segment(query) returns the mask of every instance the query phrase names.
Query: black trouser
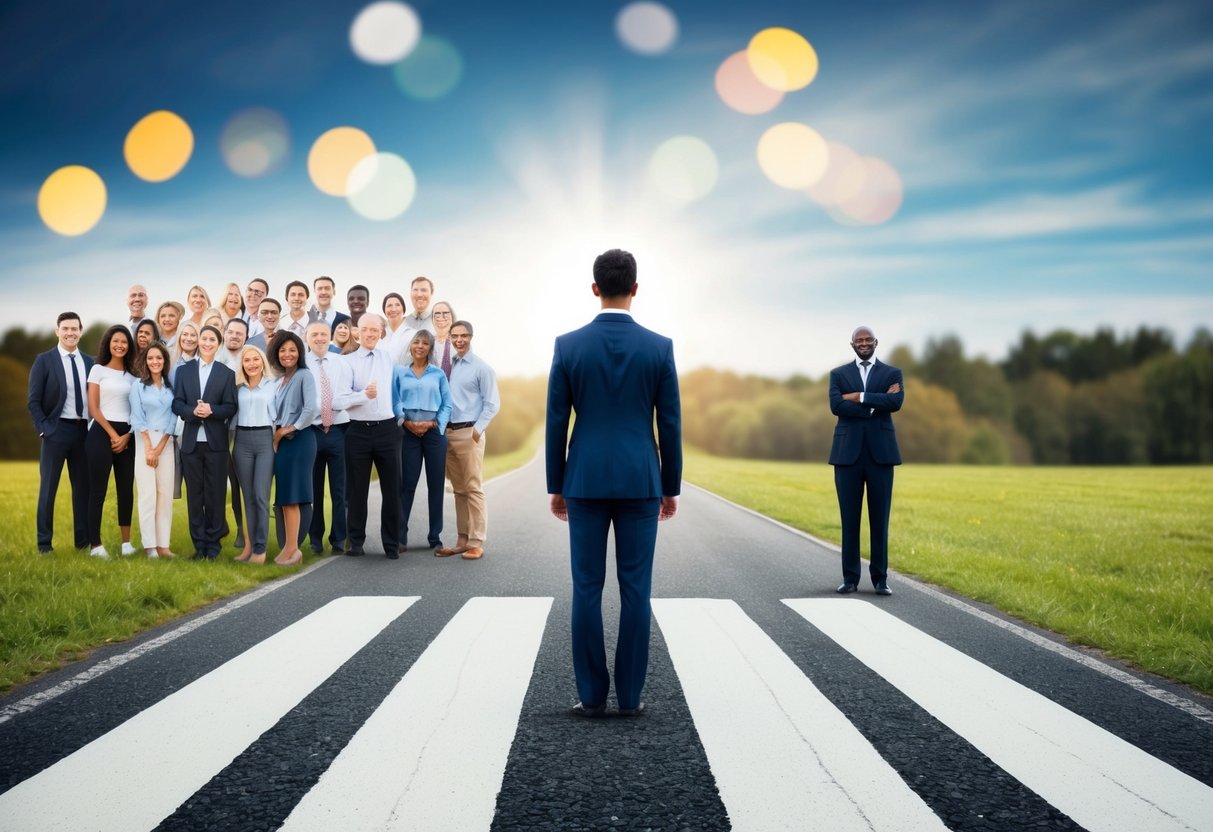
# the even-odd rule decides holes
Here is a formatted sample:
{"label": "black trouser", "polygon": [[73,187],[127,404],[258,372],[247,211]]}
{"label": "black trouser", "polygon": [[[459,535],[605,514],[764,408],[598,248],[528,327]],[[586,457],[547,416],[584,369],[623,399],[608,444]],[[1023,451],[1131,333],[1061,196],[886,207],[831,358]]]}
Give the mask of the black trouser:
{"label": "black trouser", "polygon": [[42,439],[40,451],[40,482],[37,512],[37,545],[41,548],[51,548],[53,544],[54,511],[57,492],[65,462],[67,463],[69,479],[71,483],[75,548],[83,548],[88,545],[89,477],[86,447],[87,424],[85,420],[72,420],[62,419],[54,432],[49,436]]}
{"label": "black trouser", "polygon": [[[101,545],[102,518],[111,468],[114,474],[117,502],[117,518],[119,527],[129,527],[132,522],[134,499],[134,486],[135,444],[132,437],[124,451],[118,454],[112,453],[110,435],[95,421],[90,428],[85,440],[89,474],[88,523],[89,544],[94,547]],[[130,423],[111,421],[110,425],[120,437],[130,432]]]}
{"label": "black trouser", "polygon": [[315,428],[317,443],[317,454],[313,472],[313,512],[309,527],[312,547],[322,546],[325,529],[325,475],[327,470],[332,503],[332,520],[329,537],[330,544],[335,551],[344,548],[347,536],[347,513],[345,443],[348,424],[332,424],[327,434],[319,427]]}
{"label": "black trouser", "polygon": [[365,544],[369,492],[372,464],[378,473],[381,496],[381,540],[386,554],[396,554],[400,540],[400,501],[399,497],[401,429],[393,419],[374,422],[351,421],[346,431],[346,463],[348,494],[348,521],[351,548],[361,549]]}
{"label": "black trouser", "polygon": [[226,484],[229,461],[229,455],[225,445],[212,449],[209,443],[197,442],[190,452],[182,451],[181,456],[186,492],[191,540],[199,555],[212,559],[217,557],[221,548],[221,541],[226,532]]}

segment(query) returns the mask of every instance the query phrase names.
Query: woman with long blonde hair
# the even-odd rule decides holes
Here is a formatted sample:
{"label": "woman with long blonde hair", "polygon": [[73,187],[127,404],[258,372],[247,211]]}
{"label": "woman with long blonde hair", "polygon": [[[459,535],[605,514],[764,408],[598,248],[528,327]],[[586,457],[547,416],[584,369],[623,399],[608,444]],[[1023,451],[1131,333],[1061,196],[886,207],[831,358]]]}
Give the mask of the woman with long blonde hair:
{"label": "woman with long blonde hair", "polygon": [[186,307],[188,316],[186,320],[192,322],[200,331],[204,323],[207,311],[213,306],[209,295],[204,288],[199,285],[190,286],[187,296]]}

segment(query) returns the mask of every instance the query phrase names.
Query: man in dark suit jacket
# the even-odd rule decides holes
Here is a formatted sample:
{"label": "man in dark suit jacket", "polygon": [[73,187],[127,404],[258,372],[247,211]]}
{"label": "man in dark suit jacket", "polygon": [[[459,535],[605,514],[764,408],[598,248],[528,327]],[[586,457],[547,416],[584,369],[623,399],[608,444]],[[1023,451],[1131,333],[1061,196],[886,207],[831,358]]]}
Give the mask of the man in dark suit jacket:
{"label": "man in dark suit jacket", "polygon": [[228,421],[236,414],[237,406],[234,371],[215,360],[221,336],[214,327],[206,326],[199,334],[198,360],[185,363],[177,372],[172,410],[185,421],[181,444],[181,462],[187,489],[187,505],[191,538],[196,549],[195,559],[217,559],[226,529],[225,512],[226,484],[228,468]]}
{"label": "man in dark suit jacket", "polygon": [[859,326],[852,334],[851,345],[858,358],[831,371],[829,393],[831,411],[838,416],[829,461],[834,467],[836,489],[841,513],[843,582],[836,591],[843,594],[857,591],[861,573],[859,537],[865,486],[867,493],[871,547],[870,574],[877,595],[892,595],[887,583],[888,551],[888,530],[895,465],[902,464],[891,414],[901,409],[904,398],[902,371],[875,359],[875,350],[878,343],[871,329]]}
{"label": "man in dark suit jacket", "polygon": [[52,551],[55,501],[64,463],[67,463],[72,495],[75,548],[88,547],[87,519],[89,486],[85,442],[88,418],[88,407],[85,386],[94,359],[76,349],[83,330],[80,317],[75,312],[64,312],[58,316],[56,327],[57,346],[37,356],[31,368],[28,385],[27,406],[40,439],[40,486],[36,517],[38,550],[44,553]]}
{"label": "man in dark suit jacket", "polygon": [[[553,515],[569,523],[573,580],[572,631],[573,663],[580,702],[573,709],[580,716],[602,716],[610,684],[606,663],[601,610],[608,532],[614,526],[621,613],[615,660],[615,689],[621,715],[638,715],[644,707],[640,699],[647,669],[651,614],[650,597],[657,522],[674,516],[680,491],[682,459],[679,390],[671,340],[637,325],[628,311],[637,289],[635,260],[630,253],[612,249],[595,260],[593,293],[601,299],[602,312],[588,325],[557,338],[549,381],[546,432],[547,481]],[[571,410],[577,412],[571,443],[568,436]],[[655,414],[658,439],[652,434]]]}

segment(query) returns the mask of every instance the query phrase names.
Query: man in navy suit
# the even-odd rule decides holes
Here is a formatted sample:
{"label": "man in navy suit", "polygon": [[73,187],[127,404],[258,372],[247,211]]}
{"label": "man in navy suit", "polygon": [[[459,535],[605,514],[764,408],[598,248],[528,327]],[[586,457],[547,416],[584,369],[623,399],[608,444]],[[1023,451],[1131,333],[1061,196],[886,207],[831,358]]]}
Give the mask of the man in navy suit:
{"label": "man in navy suit", "polygon": [[[610,683],[606,661],[601,609],[608,531],[614,527],[621,612],[614,671],[620,715],[638,715],[644,709],[640,699],[647,669],[651,617],[650,602],[653,561],[658,521],[674,517],[680,490],[682,461],[679,389],[671,340],[637,325],[628,311],[637,290],[635,260],[630,253],[615,249],[600,255],[594,263],[592,293],[600,298],[602,311],[590,324],[557,338],[549,381],[546,432],[547,481],[552,514],[569,523],[573,585],[572,616],[572,653],[579,700],[572,711],[581,716],[603,716]],[[571,411],[577,412],[571,443],[568,435]],[[652,434],[655,416],[658,438]]]}
{"label": "man in navy suit", "polygon": [[888,530],[895,465],[902,464],[891,414],[901,409],[904,398],[902,371],[875,359],[875,350],[878,342],[870,328],[861,326],[854,330],[850,343],[857,359],[831,371],[829,393],[831,410],[838,418],[829,459],[834,468],[841,517],[843,582],[836,590],[839,594],[856,593],[861,575],[860,550],[860,529],[865,486],[867,494],[871,547],[869,572],[877,595],[892,595],[887,583],[888,553]]}
{"label": "man in navy suit", "polygon": [[221,336],[214,326],[205,326],[199,334],[198,360],[185,363],[177,372],[172,410],[185,421],[181,445],[181,463],[187,488],[187,506],[191,539],[196,549],[195,559],[216,560],[220,551],[222,538],[226,532],[226,488],[228,468],[228,421],[238,412],[234,372],[216,359]]}
{"label": "man in navy suit", "polygon": [[85,446],[88,412],[85,384],[94,360],[77,349],[82,330],[81,318],[75,312],[64,312],[58,316],[55,332],[59,343],[50,350],[37,356],[31,368],[28,385],[27,406],[40,439],[40,486],[36,517],[38,550],[44,554],[52,550],[55,499],[66,461],[71,485],[74,527],[74,546],[79,549],[87,547],[88,476]]}

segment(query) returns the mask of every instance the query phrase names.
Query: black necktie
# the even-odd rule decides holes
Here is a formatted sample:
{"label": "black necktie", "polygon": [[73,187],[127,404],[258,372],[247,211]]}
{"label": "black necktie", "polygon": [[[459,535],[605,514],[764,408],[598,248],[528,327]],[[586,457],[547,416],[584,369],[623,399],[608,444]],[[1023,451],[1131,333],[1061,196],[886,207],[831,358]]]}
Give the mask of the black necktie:
{"label": "black necktie", "polygon": [[863,385],[866,391],[866,386],[869,369],[871,362],[866,360],[859,362],[862,368],[862,379]]}
{"label": "black necktie", "polygon": [[73,353],[68,355],[71,362],[75,398],[76,418],[83,418],[83,397],[78,366],[76,362],[76,354]]}

